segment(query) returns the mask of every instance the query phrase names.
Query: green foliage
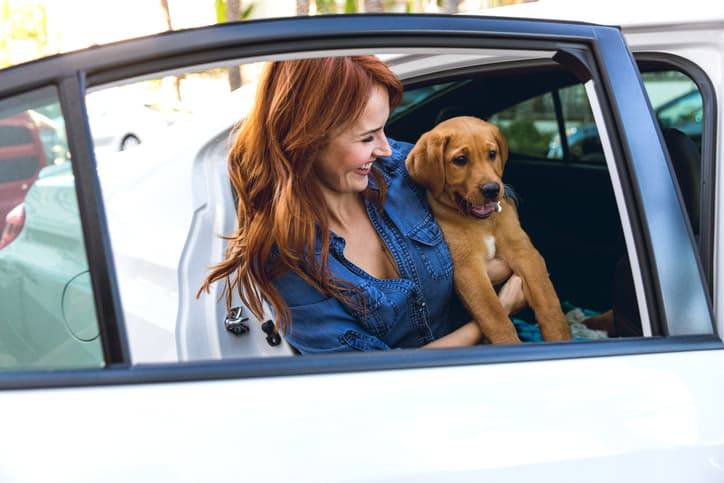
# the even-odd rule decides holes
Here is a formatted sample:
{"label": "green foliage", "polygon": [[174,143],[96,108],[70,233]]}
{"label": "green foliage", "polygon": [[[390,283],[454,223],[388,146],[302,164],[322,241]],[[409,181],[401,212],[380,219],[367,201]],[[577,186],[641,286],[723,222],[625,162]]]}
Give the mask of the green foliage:
{"label": "green foliage", "polygon": [[345,0],[344,14],[345,13],[357,13],[357,4],[356,0]]}
{"label": "green foliage", "polygon": [[501,130],[509,142],[510,151],[523,154],[545,157],[548,151],[548,146],[550,142],[552,135],[546,135],[539,132],[532,120],[521,120],[513,122],[507,126],[501,126]]}
{"label": "green foliage", "polygon": [[229,21],[233,21],[246,20],[250,18],[253,13],[255,7],[255,3],[249,3],[240,13],[239,18],[235,19],[227,19],[227,0],[215,0],[215,5],[216,19],[217,23],[223,23]]}
{"label": "green foliage", "polygon": [[240,19],[238,20],[246,20],[250,18],[252,14],[255,7],[255,3],[250,3],[241,13]]}
{"label": "green foliage", "polygon": [[335,0],[316,0],[316,4],[317,10],[319,14],[327,14],[336,13],[337,8]]}
{"label": "green foliage", "polygon": [[47,14],[45,5],[40,2],[31,2],[12,8],[7,0],[2,0],[0,12],[0,67],[9,66],[12,60],[10,53],[12,42],[18,40],[29,41],[35,44],[34,56],[39,57],[48,54]]}
{"label": "green foliage", "polygon": [[226,22],[226,0],[215,0],[215,4],[216,18],[217,23],[222,23]]}

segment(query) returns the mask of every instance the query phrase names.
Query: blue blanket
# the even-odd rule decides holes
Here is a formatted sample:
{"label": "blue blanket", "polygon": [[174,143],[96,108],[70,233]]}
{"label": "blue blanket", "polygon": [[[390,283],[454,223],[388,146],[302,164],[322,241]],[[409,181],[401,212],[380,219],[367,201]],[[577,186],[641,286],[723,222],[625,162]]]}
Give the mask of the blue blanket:
{"label": "blue blanket", "polygon": [[[544,342],[538,324],[529,322],[515,318],[511,318],[512,321],[522,342]],[[590,317],[599,315],[599,312],[587,309],[582,309],[575,306],[569,302],[564,301],[561,305],[562,310],[566,315],[567,320],[571,323],[571,318],[569,314],[577,309],[581,311],[585,317]],[[592,338],[575,336],[574,334],[573,340],[595,340]]]}

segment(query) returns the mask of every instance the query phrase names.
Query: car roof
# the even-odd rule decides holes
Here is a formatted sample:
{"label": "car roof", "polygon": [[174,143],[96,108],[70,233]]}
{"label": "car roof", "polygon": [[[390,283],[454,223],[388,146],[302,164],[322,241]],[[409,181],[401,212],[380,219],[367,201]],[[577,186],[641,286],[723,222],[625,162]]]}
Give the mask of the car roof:
{"label": "car roof", "polygon": [[677,26],[686,27],[692,24],[711,23],[724,23],[724,10],[720,1],[702,0],[687,0],[686,4],[678,2],[667,2],[659,0],[610,0],[593,2],[580,0],[539,0],[535,2],[518,4],[480,10],[478,14],[487,16],[583,22],[619,26],[624,30],[638,27],[661,26]]}

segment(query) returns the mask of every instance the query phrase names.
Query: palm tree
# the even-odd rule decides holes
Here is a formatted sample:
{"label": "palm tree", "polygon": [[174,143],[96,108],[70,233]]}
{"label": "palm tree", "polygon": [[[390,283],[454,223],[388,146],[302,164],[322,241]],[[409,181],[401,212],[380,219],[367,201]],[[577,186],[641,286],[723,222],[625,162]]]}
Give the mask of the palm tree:
{"label": "palm tree", "polygon": [[[226,0],[226,22],[241,20],[241,0]],[[242,85],[241,72],[239,66],[228,67],[228,79],[230,90],[233,91],[237,89]]]}
{"label": "palm tree", "polygon": [[[221,23],[228,22],[233,22],[248,19],[252,14],[254,7],[254,3],[249,3],[246,8],[242,9],[242,0],[215,0],[217,22]],[[228,79],[230,90],[234,91],[242,85],[241,71],[239,66],[228,67]]]}
{"label": "palm tree", "polygon": [[[163,11],[164,16],[166,25],[168,30],[173,30],[172,22],[168,0],[160,0],[161,7]],[[179,76],[175,76],[174,81],[177,101],[181,101],[181,82],[183,75]]]}

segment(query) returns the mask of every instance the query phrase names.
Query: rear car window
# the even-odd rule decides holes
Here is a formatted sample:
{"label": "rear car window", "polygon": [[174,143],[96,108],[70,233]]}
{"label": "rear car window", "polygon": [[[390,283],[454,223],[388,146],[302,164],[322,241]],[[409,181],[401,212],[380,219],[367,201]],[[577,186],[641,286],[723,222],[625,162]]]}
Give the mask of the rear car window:
{"label": "rear car window", "polygon": [[[45,88],[0,101],[0,369],[46,369],[99,367],[104,364],[81,224],[78,209],[73,172],[56,88]],[[41,114],[41,110],[58,113],[54,120]]]}

